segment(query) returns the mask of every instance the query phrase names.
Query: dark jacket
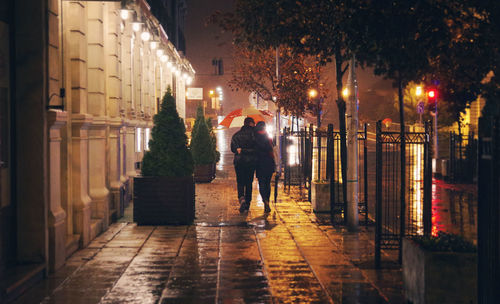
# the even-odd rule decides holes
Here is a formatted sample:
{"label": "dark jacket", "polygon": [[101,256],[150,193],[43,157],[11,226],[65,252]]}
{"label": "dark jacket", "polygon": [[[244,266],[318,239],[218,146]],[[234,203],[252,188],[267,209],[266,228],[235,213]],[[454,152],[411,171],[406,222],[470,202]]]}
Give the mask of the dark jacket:
{"label": "dark jacket", "polygon": [[[234,161],[234,165],[248,165],[255,166],[256,160],[257,160],[255,135],[254,132],[253,127],[247,126],[243,126],[240,130],[233,135],[231,142],[231,151],[235,154]],[[241,153],[237,153],[238,148],[242,149]]]}
{"label": "dark jacket", "polygon": [[257,172],[257,178],[269,176],[275,171],[275,163],[272,142],[269,138],[267,132],[264,130],[255,132],[256,143],[257,145],[257,168],[256,166]]}

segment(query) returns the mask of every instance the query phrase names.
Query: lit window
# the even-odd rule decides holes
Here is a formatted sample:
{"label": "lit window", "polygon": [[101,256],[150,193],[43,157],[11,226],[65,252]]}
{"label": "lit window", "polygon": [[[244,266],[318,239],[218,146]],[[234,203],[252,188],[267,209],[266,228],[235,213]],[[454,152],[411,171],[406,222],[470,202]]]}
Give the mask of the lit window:
{"label": "lit window", "polygon": [[142,150],[142,130],[141,128],[137,128],[136,131],[136,152],[141,152]]}
{"label": "lit window", "polygon": [[145,131],[145,150],[148,151],[149,151],[149,147],[150,135],[150,128],[146,128]]}

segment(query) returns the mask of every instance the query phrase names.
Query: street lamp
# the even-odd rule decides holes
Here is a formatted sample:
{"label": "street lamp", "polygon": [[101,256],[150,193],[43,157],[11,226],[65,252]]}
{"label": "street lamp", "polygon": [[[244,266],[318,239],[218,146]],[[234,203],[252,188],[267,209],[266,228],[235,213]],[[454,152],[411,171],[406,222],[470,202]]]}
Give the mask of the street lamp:
{"label": "street lamp", "polygon": [[350,94],[348,87],[345,87],[342,91],[342,95],[344,98],[348,98]]}
{"label": "street lamp", "polygon": [[418,98],[419,97],[422,95],[422,86],[417,86],[416,89],[415,94]]}
{"label": "street lamp", "polygon": [[142,32],[141,35],[141,39],[144,41],[149,41],[149,40],[151,36],[151,34],[146,30]]}
{"label": "street lamp", "polygon": [[310,98],[315,98],[318,94],[317,90],[315,89],[310,89],[308,93]]}
{"label": "street lamp", "polygon": [[[317,128],[319,129],[321,125],[320,112],[320,106],[321,101],[319,97],[317,100]],[[318,95],[318,91],[315,89],[310,89],[308,93],[308,94],[311,99],[315,99]]]}

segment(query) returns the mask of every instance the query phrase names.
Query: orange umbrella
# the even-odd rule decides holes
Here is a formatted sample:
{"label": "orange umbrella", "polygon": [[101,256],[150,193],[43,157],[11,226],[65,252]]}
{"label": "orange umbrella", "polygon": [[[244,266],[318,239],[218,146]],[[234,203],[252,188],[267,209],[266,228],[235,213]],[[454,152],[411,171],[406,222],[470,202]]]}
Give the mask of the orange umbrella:
{"label": "orange umbrella", "polygon": [[383,120],[382,119],[382,123],[386,126],[387,129],[392,123],[392,119],[388,118],[387,118]]}
{"label": "orange umbrella", "polygon": [[243,126],[244,120],[246,117],[250,117],[254,119],[255,123],[262,121],[268,121],[272,118],[272,114],[270,112],[253,108],[241,108],[243,109],[238,109],[231,112],[218,124],[228,128],[239,127]]}

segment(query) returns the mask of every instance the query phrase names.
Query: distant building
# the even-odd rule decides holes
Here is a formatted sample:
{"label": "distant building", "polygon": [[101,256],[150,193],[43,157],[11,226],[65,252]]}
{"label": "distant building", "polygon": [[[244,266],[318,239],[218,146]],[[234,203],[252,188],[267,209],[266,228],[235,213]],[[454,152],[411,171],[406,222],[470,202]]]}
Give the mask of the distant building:
{"label": "distant building", "polygon": [[[172,87],[180,116],[185,118],[185,86],[194,76],[194,71],[189,62],[183,55],[185,48],[182,24],[186,7],[185,1],[156,1],[152,10],[145,0],[109,1],[22,0],[0,1],[0,303],[23,288],[22,284],[60,268],[75,250],[86,247],[98,235],[107,229],[112,222],[121,217],[131,198],[132,178],[138,174],[137,165],[142,159],[153,127],[153,118],[168,87]],[[170,9],[162,15],[160,4]]]}

